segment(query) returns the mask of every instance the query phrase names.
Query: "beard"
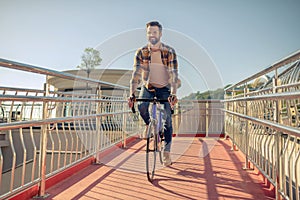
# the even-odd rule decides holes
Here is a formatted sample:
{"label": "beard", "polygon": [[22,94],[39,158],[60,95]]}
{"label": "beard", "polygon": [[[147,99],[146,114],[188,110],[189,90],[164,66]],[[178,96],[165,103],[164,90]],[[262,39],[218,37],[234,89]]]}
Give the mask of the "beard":
{"label": "beard", "polygon": [[152,45],[154,45],[158,43],[159,41],[159,39],[154,37],[152,38],[150,38],[149,41]]}

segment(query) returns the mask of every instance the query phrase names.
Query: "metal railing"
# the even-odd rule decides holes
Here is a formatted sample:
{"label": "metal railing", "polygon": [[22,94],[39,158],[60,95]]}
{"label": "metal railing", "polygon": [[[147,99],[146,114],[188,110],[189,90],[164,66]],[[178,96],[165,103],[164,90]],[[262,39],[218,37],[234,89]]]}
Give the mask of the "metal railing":
{"label": "metal railing", "polygon": [[246,156],[245,163],[245,169],[250,169],[252,164],[261,171],[261,172],[276,189],[276,199],[300,199],[300,132],[300,51],[299,51],[281,60],[264,70],[240,82],[225,89],[225,134],[230,137],[233,143],[233,149],[239,148]]}
{"label": "metal railing", "polygon": [[[39,197],[45,197],[45,183],[46,179],[92,156],[99,160],[98,153],[120,142],[126,145],[126,138],[139,133],[141,121],[137,114],[129,114],[126,95],[127,87],[73,75],[26,64],[0,59],[0,66],[8,68],[46,75],[45,80],[48,80],[48,76],[87,83],[97,88],[95,94],[51,91],[48,83],[45,83],[43,90],[4,87],[0,87],[0,189],[0,199],[9,197],[39,182]],[[218,100],[203,100],[199,101],[180,101],[173,117],[173,129],[177,136],[195,136],[218,137],[224,133],[223,124],[224,124],[223,103]],[[114,89],[124,90],[123,96],[105,96],[101,94],[101,86]]]}
{"label": "metal railing", "polygon": [[[69,93],[50,91],[49,84],[45,83],[44,90],[0,87],[0,191],[0,198],[7,198],[39,182],[39,196],[43,197],[45,193],[45,180],[50,177],[90,157],[98,158],[97,153],[120,142],[125,142],[126,137],[138,133],[140,129],[137,115],[128,114],[126,91],[128,87],[108,83],[47,69],[6,60],[0,58],[0,66],[50,76],[87,83],[97,88],[95,94],[89,94]],[[254,164],[277,189],[277,197],[299,199],[299,155],[300,148],[299,144],[300,96],[299,65],[300,51],[276,63],[270,67],[226,89],[225,100],[180,101],[173,117],[173,127],[176,134],[186,136],[190,135],[210,137],[219,136],[224,133],[230,137],[233,142],[233,148],[237,147],[246,155],[245,164],[246,169],[250,169],[250,162]],[[101,91],[101,86],[124,90],[124,96],[102,96]],[[261,81],[261,76],[272,77],[272,79]]]}
{"label": "metal railing", "polygon": [[[94,85],[98,88],[96,94],[87,94],[69,93],[50,91],[50,85],[45,83],[44,90],[26,89],[18,88],[0,87],[0,182],[0,199],[10,197],[19,192],[38,183],[39,183],[39,197],[45,196],[45,183],[46,179],[82,161],[91,157],[98,159],[97,153],[103,150],[121,142],[125,145],[126,138],[139,132],[139,123],[134,122],[136,117],[132,114],[128,115],[128,110],[126,93],[127,87],[75,76],[74,75],[6,60],[0,58],[0,66],[20,70],[47,75],[56,76],[61,78],[87,82]],[[115,88],[124,90],[124,96],[101,96],[101,86]]]}
{"label": "metal railing", "polygon": [[224,105],[220,100],[207,99],[209,100],[180,100],[174,116],[173,117],[173,126],[175,127],[176,133],[182,136],[186,135],[206,137],[217,137],[224,136],[224,115],[223,111]]}

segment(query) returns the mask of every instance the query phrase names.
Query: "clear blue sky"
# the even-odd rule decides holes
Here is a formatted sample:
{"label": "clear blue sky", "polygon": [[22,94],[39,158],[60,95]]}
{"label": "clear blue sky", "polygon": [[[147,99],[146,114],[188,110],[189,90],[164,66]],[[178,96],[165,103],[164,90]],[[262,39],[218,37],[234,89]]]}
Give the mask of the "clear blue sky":
{"label": "clear blue sky", "polygon": [[[126,32],[144,28],[147,21],[158,20],[169,33],[179,34],[201,47],[214,64],[217,72],[216,76],[225,85],[239,81],[269,66],[278,60],[300,49],[300,28],[299,24],[300,14],[300,0],[209,0],[205,1],[199,0],[154,0],[150,1],[132,0],[47,0],[0,0],[0,57],[57,70],[59,71],[73,69],[80,64],[80,58],[85,47],[98,47],[106,41],[113,39],[118,35],[123,35],[124,42],[116,40],[115,48],[126,44]],[[194,81],[188,81],[195,77],[193,68],[188,66],[191,59],[188,55],[194,52],[181,51],[184,45],[176,42],[164,37],[171,34],[165,34],[162,39],[171,43],[174,48],[180,52],[179,58],[181,78],[190,84],[189,92],[193,91],[210,89],[207,79],[214,79],[213,75],[208,78],[201,71],[204,66],[196,66],[201,73],[196,78],[201,79],[198,84]],[[18,86],[42,88],[41,83],[32,81],[32,79],[15,72],[0,68],[0,86],[11,86],[16,83]],[[111,67],[132,69],[132,54],[128,53],[115,59]],[[36,80],[44,80],[44,77],[38,76]],[[99,48],[100,52],[108,50]],[[142,42],[146,43],[146,39]]]}

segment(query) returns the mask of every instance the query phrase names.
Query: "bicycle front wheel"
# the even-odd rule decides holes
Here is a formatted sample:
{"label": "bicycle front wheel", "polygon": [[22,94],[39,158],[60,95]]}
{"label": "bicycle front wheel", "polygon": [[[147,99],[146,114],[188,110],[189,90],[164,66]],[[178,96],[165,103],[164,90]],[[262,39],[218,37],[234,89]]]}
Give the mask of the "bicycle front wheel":
{"label": "bicycle front wheel", "polygon": [[163,158],[162,154],[163,150],[163,139],[164,141],[163,137],[163,133],[161,130],[157,136],[157,141],[156,139],[157,143],[157,146],[156,144],[157,148],[157,152],[159,155],[159,159],[161,164],[163,164]]}
{"label": "bicycle front wheel", "polygon": [[156,152],[157,146],[155,134],[155,130],[156,126],[154,121],[151,121],[148,127],[147,139],[146,152],[146,165],[147,177],[150,182],[152,182],[154,177],[155,172],[156,160]]}

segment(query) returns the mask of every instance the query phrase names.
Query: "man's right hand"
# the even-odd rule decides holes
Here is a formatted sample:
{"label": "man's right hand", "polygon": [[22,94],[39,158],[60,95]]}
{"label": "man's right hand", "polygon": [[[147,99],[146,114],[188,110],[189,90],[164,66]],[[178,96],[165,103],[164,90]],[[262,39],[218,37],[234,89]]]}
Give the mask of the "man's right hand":
{"label": "man's right hand", "polygon": [[129,108],[132,108],[134,104],[135,100],[135,95],[133,94],[132,96],[128,98],[128,104]]}

